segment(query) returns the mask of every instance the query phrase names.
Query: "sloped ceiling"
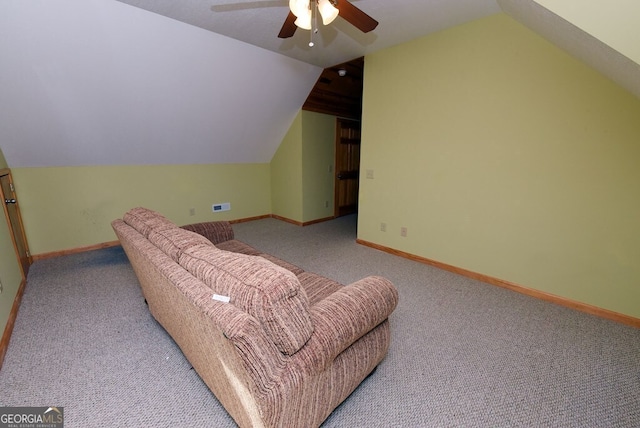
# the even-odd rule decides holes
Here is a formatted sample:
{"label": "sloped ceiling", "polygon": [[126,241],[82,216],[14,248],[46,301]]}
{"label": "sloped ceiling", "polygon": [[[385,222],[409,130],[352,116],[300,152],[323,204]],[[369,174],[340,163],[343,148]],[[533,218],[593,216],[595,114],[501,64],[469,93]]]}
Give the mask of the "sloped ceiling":
{"label": "sloped ceiling", "polygon": [[309,48],[310,31],[298,30],[290,39],[279,39],[277,35],[289,11],[287,0],[182,0],[118,0],[126,3],[260,47],[325,68],[359,57],[383,48],[395,45],[456,25],[500,12],[495,0],[352,0],[352,4],[380,22],[373,32],[364,34],[339,17],[329,26],[319,25],[318,32],[314,37],[315,47]]}
{"label": "sloped ceiling", "polygon": [[223,163],[266,163],[270,160],[321,72],[321,68],[112,0],[88,0],[24,1],[0,1],[0,57],[4,59],[0,72],[0,143],[9,167]]}
{"label": "sloped ceiling", "polygon": [[[606,43],[535,1],[507,0],[498,0],[498,3],[504,12],[553,43],[600,72],[635,95],[640,99],[640,64],[620,51],[631,53],[625,44],[617,51],[616,47]],[[640,1],[636,9],[628,12],[635,17],[635,21],[628,21],[614,32],[619,33],[629,33],[629,39],[634,38],[640,47]],[[615,0],[606,7],[615,7],[621,0]],[[578,7],[585,7],[581,2]],[[618,9],[618,13],[625,13]],[[624,6],[623,3],[616,6]]]}
{"label": "sloped ceiling", "polygon": [[[118,0],[126,3],[297,59],[325,68],[462,23],[503,11],[534,31],[604,74],[640,98],[640,3],[627,0],[612,0],[606,3],[591,2],[587,4],[581,0],[352,0],[353,4],[380,22],[379,26],[371,33],[362,33],[340,18],[329,26],[320,25],[315,39],[316,45],[312,49],[308,46],[310,31],[298,30],[291,39],[280,39],[276,37],[288,12],[288,0],[182,0],[179,5],[173,0]],[[597,21],[602,20],[606,25],[590,26],[605,30],[596,35],[570,21],[585,16]],[[614,36],[606,37],[608,44],[597,38],[610,34]]]}
{"label": "sloped ceiling", "polygon": [[287,13],[287,0],[246,1],[208,0],[3,0],[0,5],[0,147],[10,167],[269,162],[323,69],[440,30],[502,11],[602,72],[640,98],[640,65],[577,25],[531,0],[353,0],[353,4],[380,21],[379,27],[365,35],[340,18],[328,27],[321,27],[314,49],[307,47],[309,32],[298,30],[292,39],[280,40],[276,36]]}

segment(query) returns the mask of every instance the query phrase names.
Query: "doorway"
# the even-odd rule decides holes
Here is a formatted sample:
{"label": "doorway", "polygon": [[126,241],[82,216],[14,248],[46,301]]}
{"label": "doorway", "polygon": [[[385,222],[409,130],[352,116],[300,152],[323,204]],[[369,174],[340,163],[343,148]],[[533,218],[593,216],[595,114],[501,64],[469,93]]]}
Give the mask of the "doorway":
{"label": "doorway", "polygon": [[322,73],[301,109],[319,113],[328,114],[336,117],[336,126],[334,176],[334,217],[357,213],[358,207],[360,150],[360,139],[364,66],[364,58],[360,57],[347,62],[324,69]]}
{"label": "doorway", "polygon": [[29,268],[32,262],[32,258],[29,251],[21,217],[17,198],[10,170],[3,168],[0,172],[0,197],[4,203],[4,210],[16,254],[19,261],[24,281],[27,277]]}
{"label": "doorway", "polygon": [[335,197],[334,216],[338,217],[350,214],[357,213],[358,209],[359,174],[360,164],[361,130],[361,122],[357,120],[338,118],[336,125],[335,158],[335,170],[336,174],[335,185]]}

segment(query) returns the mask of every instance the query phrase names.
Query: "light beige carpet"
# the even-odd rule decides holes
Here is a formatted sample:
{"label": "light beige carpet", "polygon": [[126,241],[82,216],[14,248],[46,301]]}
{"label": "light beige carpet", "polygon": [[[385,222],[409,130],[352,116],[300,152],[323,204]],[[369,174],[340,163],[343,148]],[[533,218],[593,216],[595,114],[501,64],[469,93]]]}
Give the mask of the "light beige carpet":
{"label": "light beige carpet", "polygon": [[[370,274],[385,275],[399,288],[400,304],[391,318],[392,342],[389,354],[376,371],[324,423],[328,427],[640,427],[640,331],[404,259],[355,244],[355,215],[303,228],[272,219],[234,225],[237,238],[307,269],[346,283]],[[230,427],[235,425],[160,326],[150,317],[124,252],[118,247],[36,262],[31,269],[29,281],[0,377],[0,406],[64,406],[67,427]]]}

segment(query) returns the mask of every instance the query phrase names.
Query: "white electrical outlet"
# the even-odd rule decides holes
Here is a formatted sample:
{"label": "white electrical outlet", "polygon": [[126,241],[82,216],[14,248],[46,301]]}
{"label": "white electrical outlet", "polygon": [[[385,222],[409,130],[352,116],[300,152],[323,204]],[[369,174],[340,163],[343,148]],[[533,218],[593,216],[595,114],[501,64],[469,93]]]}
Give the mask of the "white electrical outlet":
{"label": "white electrical outlet", "polygon": [[386,232],[387,227],[386,223],[382,222],[381,224],[380,222],[380,231],[385,232]]}
{"label": "white electrical outlet", "polygon": [[223,203],[213,204],[212,207],[212,211],[214,212],[229,211],[231,208],[231,206],[229,202],[225,202],[227,203]]}
{"label": "white electrical outlet", "polygon": [[401,227],[400,234],[402,237],[406,237],[407,235],[407,228],[405,227]]}

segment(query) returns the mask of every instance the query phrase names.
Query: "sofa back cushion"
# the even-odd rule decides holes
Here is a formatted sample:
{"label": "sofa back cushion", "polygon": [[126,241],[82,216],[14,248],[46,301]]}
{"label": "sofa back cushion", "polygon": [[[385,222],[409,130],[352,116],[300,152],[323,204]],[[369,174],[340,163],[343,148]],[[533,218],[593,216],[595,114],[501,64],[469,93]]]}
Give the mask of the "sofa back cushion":
{"label": "sofa back cushion", "polygon": [[137,207],[127,212],[123,217],[123,221],[131,226],[148,239],[152,243],[175,261],[177,262],[181,253],[187,248],[198,245],[214,246],[206,237],[194,232],[180,228],[161,214],[152,210],[141,207]]}
{"label": "sofa back cushion", "polygon": [[183,229],[192,231],[201,235],[212,241],[212,243],[216,245],[223,242],[229,241],[234,239],[234,232],[231,224],[227,221],[208,221],[210,222],[195,223],[181,226]]}
{"label": "sofa back cushion", "polygon": [[179,259],[179,263],[191,273],[209,286],[217,294],[229,297],[231,303],[253,316],[261,323],[266,333],[283,354],[291,355],[298,351],[309,339],[314,330],[309,311],[308,299],[295,274],[260,257],[234,253],[204,246],[194,246],[184,250]]}
{"label": "sofa back cushion", "polygon": [[205,237],[197,233],[177,227],[172,228],[165,228],[153,229],[149,232],[148,237],[149,241],[155,245],[176,262],[178,262],[181,254],[187,249],[194,246],[203,246],[215,249],[214,245]]}
{"label": "sofa back cushion", "polygon": [[177,227],[175,224],[159,213],[143,207],[138,207],[130,210],[123,215],[123,221],[135,229],[144,236],[148,238],[150,231]]}

